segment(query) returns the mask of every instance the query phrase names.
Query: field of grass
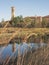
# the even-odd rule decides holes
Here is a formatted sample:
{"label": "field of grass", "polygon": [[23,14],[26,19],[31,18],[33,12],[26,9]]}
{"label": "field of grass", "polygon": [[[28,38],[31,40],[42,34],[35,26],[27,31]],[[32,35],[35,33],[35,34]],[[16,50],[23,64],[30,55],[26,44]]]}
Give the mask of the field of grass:
{"label": "field of grass", "polygon": [[[8,40],[12,35],[15,34],[15,31],[17,34],[15,36],[17,36],[17,37],[22,37],[22,38],[26,36],[29,36],[30,34],[34,34],[35,33],[35,34],[39,34],[39,35],[45,35],[45,34],[49,34],[49,28],[0,28],[0,41],[2,42],[4,38],[4,40]],[[17,32],[18,32],[18,33]]]}
{"label": "field of grass", "polygon": [[14,33],[15,31],[19,31],[20,30],[19,34],[20,34],[23,33],[21,34],[33,33],[42,33],[40,34],[45,33],[49,33],[49,28],[0,28],[0,33]]}

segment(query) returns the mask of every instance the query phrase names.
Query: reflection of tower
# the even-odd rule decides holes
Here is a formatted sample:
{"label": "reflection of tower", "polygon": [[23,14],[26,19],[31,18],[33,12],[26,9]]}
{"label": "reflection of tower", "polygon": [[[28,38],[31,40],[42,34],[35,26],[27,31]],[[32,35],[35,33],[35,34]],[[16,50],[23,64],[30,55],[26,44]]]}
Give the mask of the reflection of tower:
{"label": "reflection of tower", "polygon": [[15,52],[16,50],[16,43],[13,43],[12,46],[12,52]]}
{"label": "reflection of tower", "polygon": [[15,9],[14,7],[11,7],[11,19],[15,18],[14,17]]}

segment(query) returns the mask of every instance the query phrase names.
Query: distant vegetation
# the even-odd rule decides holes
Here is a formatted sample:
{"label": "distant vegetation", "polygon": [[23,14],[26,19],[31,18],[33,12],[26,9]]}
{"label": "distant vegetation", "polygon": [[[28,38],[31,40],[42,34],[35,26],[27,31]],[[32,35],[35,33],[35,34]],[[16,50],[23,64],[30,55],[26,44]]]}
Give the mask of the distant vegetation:
{"label": "distant vegetation", "polygon": [[[28,17],[23,18],[23,16],[16,16],[18,17],[14,17],[11,21],[10,19],[8,26],[10,25],[10,27],[13,26],[11,27],[15,27],[28,28],[49,28],[49,22],[46,18],[42,18],[42,23],[40,20],[36,20],[36,18],[32,19],[34,18]],[[6,22],[6,21],[1,20],[3,21],[0,23],[0,27],[4,27],[4,26]]]}
{"label": "distant vegetation", "polygon": [[43,18],[42,21],[43,22],[37,21],[36,20],[34,17],[34,21],[32,18],[28,17],[23,18],[22,16],[18,16],[14,18],[11,23],[12,23],[12,26],[16,27],[20,27],[31,28],[35,28],[33,27],[38,28],[46,28],[44,27],[48,28],[49,26],[49,21],[47,21],[47,20]]}

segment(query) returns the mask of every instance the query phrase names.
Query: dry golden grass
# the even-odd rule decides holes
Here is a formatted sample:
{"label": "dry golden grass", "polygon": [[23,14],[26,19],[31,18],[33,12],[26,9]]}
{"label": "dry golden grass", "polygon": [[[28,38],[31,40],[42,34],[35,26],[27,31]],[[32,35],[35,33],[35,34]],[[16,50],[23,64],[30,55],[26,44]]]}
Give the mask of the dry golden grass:
{"label": "dry golden grass", "polygon": [[[0,28],[0,38],[1,42],[0,43],[2,43],[3,39],[8,40],[10,38],[11,38],[12,35],[15,34],[16,31],[17,35],[14,36],[17,36],[18,38],[21,37],[19,38],[23,37],[21,38],[28,37],[31,35],[29,34],[34,34],[36,37],[39,33],[39,35],[44,35],[46,34],[44,33],[49,34],[49,28],[14,28],[10,27],[12,28]],[[20,31],[19,32],[19,30],[20,30]],[[18,32],[19,33],[17,33],[17,32]],[[5,43],[6,43],[6,42],[5,41]]]}

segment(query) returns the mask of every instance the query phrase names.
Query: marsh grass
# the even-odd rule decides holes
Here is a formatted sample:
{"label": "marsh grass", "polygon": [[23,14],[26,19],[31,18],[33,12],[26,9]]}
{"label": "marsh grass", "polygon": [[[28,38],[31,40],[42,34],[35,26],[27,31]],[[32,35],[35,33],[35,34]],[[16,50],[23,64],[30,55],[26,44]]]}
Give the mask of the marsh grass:
{"label": "marsh grass", "polygon": [[[47,45],[39,48],[35,50],[29,51],[25,50],[24,54],[22,55],[20,52],[20,47],[18,50],[18,56],[8,61],[10,62],[7,63],[9,56],[7,58],[4,62],[4,63],[0,65],[49,65],[49,44],[47,44]],[[0,60],[1,60],[1,59],[0,58]]]}

